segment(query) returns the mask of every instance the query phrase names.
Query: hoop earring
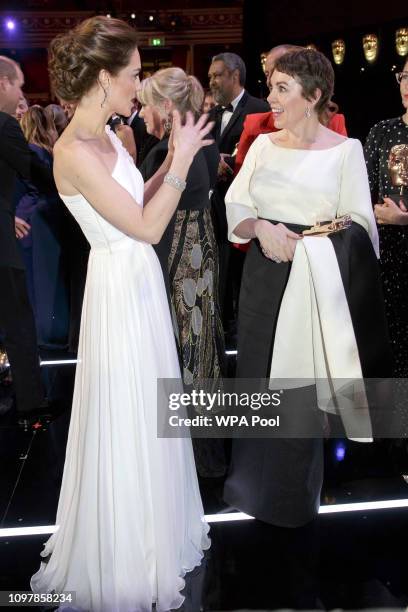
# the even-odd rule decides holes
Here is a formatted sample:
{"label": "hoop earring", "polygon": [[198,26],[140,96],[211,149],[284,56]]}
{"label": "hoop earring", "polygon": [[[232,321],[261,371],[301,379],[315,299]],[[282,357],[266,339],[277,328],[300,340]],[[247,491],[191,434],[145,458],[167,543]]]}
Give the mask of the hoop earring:
{"label": "hoop earring", "polygon": [[311,111],[310,107],[306,107],[305,113],[305,117],[309,119],[311,116]]}

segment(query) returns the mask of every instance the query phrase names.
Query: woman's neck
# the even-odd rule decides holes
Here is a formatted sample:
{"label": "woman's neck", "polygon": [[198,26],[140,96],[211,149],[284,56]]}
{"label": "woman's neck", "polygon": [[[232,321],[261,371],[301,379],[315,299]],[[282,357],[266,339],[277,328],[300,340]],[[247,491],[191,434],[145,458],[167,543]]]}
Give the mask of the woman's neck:
{"label": "woman's neck", "polygon": [[302,123],[290,128],[284,128],[277,137],[277,141],[284,142],[286,146],[293,148],[307,148],[312,147],[318,139],[320,130],[320,124],[317,117],[311,117]]}
{"label": "woman's neck", "polygon": [[100,101],[92,96],[88,98],[85,96],[80,102],[77,107],[69,125],[72,130],[72,128],[80,132],[83,136],[93,138],[100,138],[104,136],[107,123],[113,114],[113,110],[107,107],[105,108],[100,106]]}

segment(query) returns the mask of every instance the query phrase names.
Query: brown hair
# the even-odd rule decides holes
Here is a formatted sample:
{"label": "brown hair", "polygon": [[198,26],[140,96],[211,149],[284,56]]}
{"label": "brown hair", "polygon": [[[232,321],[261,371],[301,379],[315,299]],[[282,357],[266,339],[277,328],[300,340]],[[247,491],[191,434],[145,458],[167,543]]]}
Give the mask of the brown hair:
{"label": "brown hair", "polygon": [[53,121],[49,119],[48,115],[42,107],[38,105],[32,105],[26,112],[21,119],[20,125],[26,140],[31,144],[35,144],[45,149],[51,153],[58,135]]}
{"label": "brown hair", "polygon": [[49,52],[49,70],[52,89],[56,96],[68,102],[78,101],[97,83],[99,73],[103,68],[112,75],[116,75],[119,71],[128,65],[131,55],[137,47],[138,38],[135,30],[122,20],[99,16],[87,19],[80,23],[72,30],[58,36],[51,41]]}
{"label": "brown hair", "polygon": [[187,75],[181,68],[173,67],[160,70],[155,73],[150,77],[142,81],[140,90],[137,92],[137,96],[142,105],[154,105],[160,108],[164,106],[164,102],[167,98],[172,101],[175,107],[180,113],[183,119],[189,110],[197,117],[200,115],[204,98],[204,92],[202,86],[195,76]]}
{"label": "brown hair", "polygon": [[50,120],[54,122],[55,128],[59,136],[63,132],[66,127],[68,123],[68,120],[63,108],[59,105],[55,104],[49,104],[45,109],[45,113]]}
{"label": "brown hair", "polygon": [[0,56],[0,78],[7,77],[10,82],[14,82],[17,77],[17,72],[18,64],[13,60],[5,56]]}
{"label": "brown hair", "polygon": [[275,69],[295,78],[300,84],[302,88],[302,94],[305,99],[309,100],[315,95],[316,89],[320,89],[321,96],[315,107],[316,113],[319,114],[326,108],[333,94],[334,86],[334,72],[331,63],[321,52],[310,49],[302,49],[297,51],[292,51],[279,58],[276,63]]}

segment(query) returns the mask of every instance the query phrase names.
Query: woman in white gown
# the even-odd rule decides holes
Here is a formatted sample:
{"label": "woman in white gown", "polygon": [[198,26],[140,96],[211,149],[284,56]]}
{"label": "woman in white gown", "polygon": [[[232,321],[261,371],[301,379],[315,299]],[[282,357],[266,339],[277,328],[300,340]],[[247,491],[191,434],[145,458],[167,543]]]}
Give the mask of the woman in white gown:
{"label": "woman in white gown", "polygon": [[30,581],[34,592],[75,591],[77,601],[69,609],[97,612],[146,612],[154,605],[159,612],[177,608],[182,604],[183,575],[201,562],[203,550],[209,547],[208,526],[204,521],[190,439],[161,439],[157,437],[157,378],[180,378],[178,361],[162,273],[152,244],[159,240],[176,209],[191,161],[198,150],[211,142],[205,139],[210,127],[203,116],[196,124],[189,115],[183,127],[176,112],[174,117],[173,146],[162,167],[145,186],[131,158],[106,123],[113,112],[129,116],[139,83],[140,63],[135,30],[122,21],[97,16],[81,23],[72,31],[53,39],[50,51],[50,74],[54,90],[61,99],[78,103],[74,117],[56,145],[54,172],[59,193],[85,234],[91,247],[83,309],[73,405],[57,519],[58,531],[46,542],[40,569]]}

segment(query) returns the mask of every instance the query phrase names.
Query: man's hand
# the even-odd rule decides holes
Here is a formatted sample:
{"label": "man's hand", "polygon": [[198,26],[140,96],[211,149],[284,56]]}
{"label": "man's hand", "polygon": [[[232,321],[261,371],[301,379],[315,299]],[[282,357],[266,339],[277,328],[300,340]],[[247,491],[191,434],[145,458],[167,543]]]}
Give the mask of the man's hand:
{"label": "man's hand", "polygon": [[225,158],[230,157],[228,154],[222,153],[220,155],[220,160],[218,168],[218,178],[222,180],[226,180],[231,177],[234,173],[234,171],[233,170],[225,160]]}
{"label": "man's hand", "polygon": [[27,222],[20,218],[16,216],[15,217],[15,230],[16,236],[19,240],[29,235],[29,233],[31,229],[31,227]]}

